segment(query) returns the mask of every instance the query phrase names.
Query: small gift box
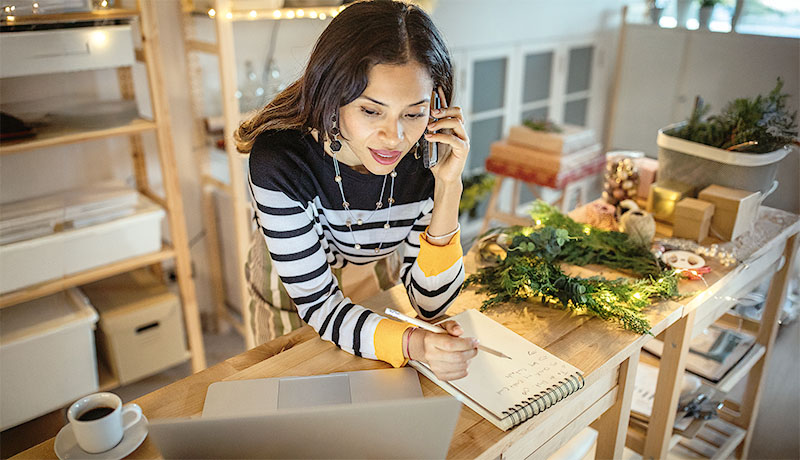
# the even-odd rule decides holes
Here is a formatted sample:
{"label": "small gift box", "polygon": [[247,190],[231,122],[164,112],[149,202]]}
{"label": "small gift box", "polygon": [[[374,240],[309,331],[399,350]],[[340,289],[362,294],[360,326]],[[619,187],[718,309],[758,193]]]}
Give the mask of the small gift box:
{"label": "small gift box", "polygon": [[657,159],[643,157],[635,159],[634,163],[639,173],[638,196],[643,198],[649,196],[649,192],[652,184],[656,182],[657,177],[658,163]]}
{"label": "small gift box", "polygon": [[748,231],[757,216],[761,193],[735,189],[715,185],[711,185],[701,191],[697,198],[715,204],[715,209],[711,224],[711,234],[725,240],[731,240]]}
{"label": "small gift box", "polygon": [[647,211],[653,214],[654,219],[665,222],[672,223],[675,208],[678,202],[694,193],[694,188],[690,185],[675,181],[660,181],[652,185],[649,195],[647,205]]}
{"label": "small gift box", "polygon": [[715,207],[713,203],[691,198],[685,198],[676,205],[674,216],[673,237],[690,239],[701,243],[708,235],[710,226]]}

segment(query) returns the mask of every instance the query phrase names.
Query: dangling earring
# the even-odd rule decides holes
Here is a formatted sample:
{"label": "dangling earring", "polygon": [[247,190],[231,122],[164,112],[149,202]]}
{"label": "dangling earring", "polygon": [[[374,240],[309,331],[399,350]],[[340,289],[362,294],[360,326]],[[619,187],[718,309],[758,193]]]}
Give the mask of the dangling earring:
{"label": "dangling earring", "polygon": [[330,146],[331,151],[336,152],[340,151],[341,147],[341,143],[338,139],[340,131],[337,126],[337,118],[335,114],[332,117],[333,126],[331,130],[335,138],[331,141]]}

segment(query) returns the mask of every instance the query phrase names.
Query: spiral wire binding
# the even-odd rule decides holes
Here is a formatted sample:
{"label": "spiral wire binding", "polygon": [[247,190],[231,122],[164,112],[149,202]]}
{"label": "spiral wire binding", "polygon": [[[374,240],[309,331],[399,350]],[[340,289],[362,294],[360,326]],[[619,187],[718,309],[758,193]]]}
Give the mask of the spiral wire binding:
{"label": "spiral wire binding", "polygon": [[515,405],[502,412],[505,416],[510,417],[514,427],[529,419],[539,414],[580,389],[584,386],[585,382],[583,377],[579,372],[568,376],[554,385],[545,389],[534,396],[527,398],[526,402]]}

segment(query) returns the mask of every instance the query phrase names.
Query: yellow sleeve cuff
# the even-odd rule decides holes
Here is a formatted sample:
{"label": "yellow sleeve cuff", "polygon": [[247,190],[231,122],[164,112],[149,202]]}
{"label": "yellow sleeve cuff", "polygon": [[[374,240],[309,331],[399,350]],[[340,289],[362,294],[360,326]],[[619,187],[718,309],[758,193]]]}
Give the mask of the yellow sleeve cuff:
{"label": "yellow sleeve cuff", "polygon": [[405,365],[407,360],[404,356],[402,348],[403,336],[405,330],[413,326],[411,324],[399,322],[384,318],[379,321],[374,333],[374,343],[375,353],[377,358],[390,364],[394,367],[401,367]]}
{"label": "yellow sleeve cuff", "polygon": [[463,256],[463,252],[460,240],[460,229],[451,239],[447,245],[440,246],[429,243],[427,239],[427,227],[426,231],[421,233],[419,237],[420,243],[420,251],[417,260],[418,265],[426,277],[435,276],[447,270]]}

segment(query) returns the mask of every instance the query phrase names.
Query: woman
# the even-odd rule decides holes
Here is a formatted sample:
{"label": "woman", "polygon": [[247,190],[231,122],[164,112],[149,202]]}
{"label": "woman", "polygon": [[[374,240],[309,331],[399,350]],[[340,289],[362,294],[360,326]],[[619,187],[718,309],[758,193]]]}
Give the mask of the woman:
{"label": "woman", "polygon": [[[468,361],[476,354],[477,340],[459,337],[463,331],[454,321],[443,324],[449,334],[434,334],[381,316],[352,303],[342,293],[332,272],[348,264],[364,264],[388,257],[404,245],[400,276],[414,308],[424,320],[442,315],[458,295],[464,278],[458,221],[458,205],[462,189],[461,176],[470,147],[459,107],[443,108],[440,113],[430,114],[431,92],[436,89],[444,102],[451,100],[453,88],[452,66],[444,42],[428,16],[417,6],[386,0],[353,3],[335,17],[316,43],[303,76],[239,128],[236,138],[238,150],[250,153],[250,183],[258,223],[270,256],[247,265],[252,297],[251,310],[257,335],[274,316],[269,310],[279,305],[284,323],[299,324],[299,318],[313,327],[322,337],[354,355],[383,360],[398,368],[411,358],[428,363],[439,379],[457,379],[466,375]],[[431,169],[423,168],[422,157],[429,141],[449,149],[451,154]],[[269,282],[253,282],[260,275]]]}

